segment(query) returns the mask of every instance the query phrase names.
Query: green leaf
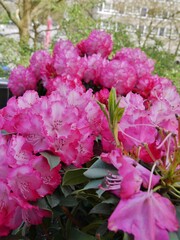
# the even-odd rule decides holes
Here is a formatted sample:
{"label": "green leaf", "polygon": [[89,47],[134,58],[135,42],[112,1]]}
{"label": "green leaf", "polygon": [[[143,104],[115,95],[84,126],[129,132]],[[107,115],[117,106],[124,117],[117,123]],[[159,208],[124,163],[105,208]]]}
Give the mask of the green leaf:
{"label": "green leaf", "polygon": [[40,208],[46,210],[51,210],[50,207],[47,202],[45,198],[40,198],[42,199],[38,199],[37,204],[39,207]]}
{"label": "green leaf", "polygon": [[52,208],[56,207],[60,202],[60,196],[56,195],[58,194],[53,194],[51,195],[47,195],[46,197],[48,202],[51,207]]}
{"label": "green leaf", "polygon": [[119,201],[119,198],[113,196],[111,197],[110,197],[107,199],[101,202],[103,203],[110,204],[117,205]]}
{"label": "green leaf", "polygon": [[77,229],[73,228],[70,233],[69,238],[68,236],[68,240],[76,240],[74,239],[81,240],[96,240],[96,238],[91,235],[85,233]]}
{"label": "green leaf", "polygon": [[0,134],[3,135],[10,135],[14,133],[10,133],[5,130],[0,130]]}
{"label": "green leaf", "polygon": [[109,121],[108,113],[105,105],[98,101],[97,102],[105,116],[106,116],[107,120]]}
{"label": "green leaf", "polygon": [[71,196],[65,197],[61,196],[60,199],[60,205],[63,206],[70,207],[74,207],[78,205],[78,202],[75,197]]}
{"label": "green leaf", "polygon": [[180,239],[177,234],[177,233],[172,232],[170,233],[169,234],[170,240],[180,240]]}
{"label": "green leaf", "polygon": [[86,168],[81,168],[79,169],[74,169],[66,171],[64,176],[63,178],[63,182],[62,184],[63,186],[68,185],[74,185],[83,183],[88,181],[88,179],[84,176],[84,172],[88,169]]}
{"label": "green leaf", "polygon": [[74,190],[74,186],[68,186],[70,185],[62,186],[61,184],[60,188],[65,197],[66,197],[72,194],[72,193],[75,189]]}
{"label": "green leaf", "polygon": [[82,231],[85,232],[89,232],[93,230],[94,228],[96,230],[100,225],[104,224],[104,220],[98,219],[95,220],[89,224],[84,227],[83,227]]}
{"label": "green leaf", "polygon": [[112,124],[114,117],[114,113],[116,105],[116,92],[115,88],[112,88],[109,95],[108,105],[108,109],[110,118],[111,125]]}
{"label": "green leaf", "polygon": [[56,156],[47,152],[40,152],[40,154],[46,158],[49,164],[50,168],[50,170],[51,170],[57,166],[59,165],[60,161],[60,157],[58,156]]}
{"label": "green leaf", "polygon": [[93,207],[89,213],[92,214],[99,214],[110,215],[112,212],[112,208],[111,210],[110,204],[104,203],[100,203],[98,204],[94,207]]}
{"label": "green leaf", "polygon": [[105,191],[106,190],[98,189],[96,192],[99,198],[100,198]]}
{"label": "green leaf", "polygon": [[115,114],[117,122],[118,123],[122,117],[122,116],[124,112],[124,108],[119,108],[119,106],[116,110]]}
{"label": "green leaf", "polygon": [[109,172],[113,173],[117,173],[117,170],[111,165],[106,163],[99,159],[88,169],[88,170],[84,172],[84,175],[87,177],[92,179],[105,177]]}
{"label": "green leaf", "polygon": [[85,186],[83,189],[83,190],[94,189],[98,189],[99,188],[99,184],[100,186],[102,182],[102,179],[97,179],[99,180],[93,180],[91,181],[87,184]]}

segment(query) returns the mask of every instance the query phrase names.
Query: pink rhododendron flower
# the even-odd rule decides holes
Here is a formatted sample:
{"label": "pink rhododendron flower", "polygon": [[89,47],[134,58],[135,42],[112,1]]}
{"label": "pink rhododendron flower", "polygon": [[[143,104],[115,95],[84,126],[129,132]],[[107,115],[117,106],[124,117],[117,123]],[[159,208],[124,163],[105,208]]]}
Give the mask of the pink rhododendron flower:
{"label": "pink rhododendron flower", "polygon": [[162,155],[161,151],[162,150],[157,148],[158,146],[155,141],[154,143],[150,144],[147,145],[147,148],[148,146],[150,152],[152,153],[153,157],[153,159],[147,151],[146,147],[142,146],[140,149],[139,154],[139,158],[144,162],[148,163],[152,163],[156,160],[160,159]]}
{"label": "pink rhododendron flower", "polygon": [[151,144],[152,143],[155,141],[157,135],[157,131],[154,126],[149,120],[149,119],[144,117],[140,117],[136,120],[135,120],[133,124],[125,127],[124,130],[121,126],[121,124],[119,124],[119,128],[122,133],[123,137],[122,142],[123,142],[125,138],[129,145],[133,147],[135,145],[137,146],[142,144],[145,143]]}
{"label": "pink rhododendron flower", "polygon": [[37,191],[38,187],[39,189],[42,183],[41,177],[39,172],[35,171],[32,167],[28,166],[23,166],[16,168],[12,169],[9,175],[8,180],[8,184],[14,193],[24,199],[30,201],[34,201],[41,197],[39,195],[39,194]]}
{"label": "pink rhododendron flower", "polygon": [[117,59],[121,61],[126,61],[135,69],[138,79],[146,76],[151,74],[154,69],[154,62],[152,59],[148,59],[146,55],[141,49],[137,48],[122,48],[120,51],[116,52],[116,54],[113,59]]}
{"label": "pink rhododendron flower", "polygon": [[133,92],[135,92],[139,94],[146,99],[149,97],[151,92],[153,88],[155,83],[153,77],[154,76],[148,76],[148,75],[143,77],[139,79],[138,79],[137,83],[133,90]]}
{"label": "pink rhododendron flower", "polygon": [[[102,160],[108,163],[108,164],[112,164],[118,171],[119,176],[121,177],[121,181],[119,182],[119,186],[116,182],[116,180],[112,181],[110,185],[109,184],[111,180],[109,175],[108,177],[107,186],[106,185],[107,190],[111,190],[112,186],[113,187],[114,193],[118,196],[122,198],[128,198],[134,194],[140,191],[141,186],[142,184],[144,188],[148,188],[150,177],[151,172],[147,169],[138,163],[133,159],[129,157],[124,156],[121,151],[120,149],[117,149],[113,150],[109,153],[102,153],[101,156]],[[159,181],[161,176],[152,174],[152,179],[150,188],[153,188]],[[115,186],[113,184],[114,182]]]}
{"label": "pink rhododendron flower", "polygon": [[13,95],[18,96],[22,95],[26,90],[36,90],[37,88],[37,84],[38,80],[37,80],[32,72],[29,68],[24,68],[26,67],[20,65],[14,69],[11,73],[9,77],[8,86],[13,94]]}
{"label": "pink rhododendron flower", "polygon": [[135,240],[143,240],[148,238],[148,240],[168,240],[169,238],[168,231],[177,231],[179,226],[178,222],[176,218],[176,213],[175,209],[170,200],[162,196],[157,193],[149,192],[139,192],[126,199],[121,199],[119,203],[110,217],[108,221],[108,228],[112,231],[123,230],[123,231],[134,235]]}
{"label": "pink rhododendron flower", "polygon": [[26,139],[22,136],[18,135],[13,135],[10,140],[8,145],[7,154],[7,161],[10,167],[15,167],[27,164],[29,163],[29,160],[33,158],[33,148],[31,144],[27,143]]}
{"label": "pink rhododendron flower", "polygon": [[50,167],[47,161],[44,157],[39,156],[39,157],[34,158],[32,164],[35,170],[36,169],[40,174],[40,176],[42,180],[42,184],[41,184],[40,188],[37,189],[38,194],[42,197],[48,194],[52,194],[56,188],[57,188],[61,181],[61,177],[59,173],[60,168],[61,166],[60,164],[52,169],[50,169]]}
{"label": "pink rhododendron flower", "polygon": [[67,40],[59,40],[55,45],[53,51],[53,65],[55,69],[57,74],[61,76],[62,75],[68,76],[69,75],[73,77],[82,78],[84,71],[86,67],[86,63],[83,58],[79,57],[77,48],[69,41]]}
{"label": "pink rhododendron flower", "polygon": [[98,85],[99,83],[99,81],[103,67],[106,63],[107,60],[103,58],[100,54],[95,54],[91,55],[86,58],[84,58],[87,63],[87,67],[84,73],[83,80],[87,83],[89,83],[91,80],[94,84]]}
{"label": "pink rhododendron flower", "polygon": [[118,94],[124,95],[131,91],[134,87],[137,81],[137,79],[135,71],[133,67],[126,61],[113,60],[111,61],[110,61],[105,64],[101,73],[100,84],[104,87],[108,88],[115,87]]}
{"label": "pink rhododendron flower", "polygon": [[44,210],[45,209],[40,209],[39,207],[28,203],[18,197],[15,197],[15,199],[17,203],[17,205],[15,209],[13,218],[10,220],[9,225],[11,229],[15,229],[16,228],[24,222],[28,225],[34,225],[41,224],[42,222],[42,218],[45,217],[50,217],[51,215],[50,211]]}
{"label": "pink rhododendron flower", "polygon": [[112,51],[113,43],[110,35],[103,31],[97,30],[93,30],[90,34],[87,39],[81,41],[77,46],[78,47],[80,51],[80,55],[84,56],[85,55],[91,55],[100,53],[103,58],[109,57],[108,56],[111,52]]}
{"label": "pink rhododendron flower", "polygon": [[43,79],[43,74],[46,70],[51,63],[52,65],[52,59],[49,53],[45,50],[37,50],[37,51],[33,53],[30,59],[30,69],[32,73],[33,73],[38,81],[42,79]]}
{"label": "pink rhododendron flower", "polygon": [[179,114],[180,114],[180,109],[173,109],[170,104],[166,99],[160,99],[162,100],[158,100],[154,101],[150,109],[150,116],[149,116],[154,125],[156,125],[156,126],[164,129],[167,131],[173,132],[177,134],[178,130],[178,126],[176,116],[174,115]]}
{"label": "pink rhododendron flower", "polygon": [[103,104],[105,104],[107,107],[109,95],[109,90],[105,88],[101,89],[100,91],[95,93],[95,96],[97,100]]}

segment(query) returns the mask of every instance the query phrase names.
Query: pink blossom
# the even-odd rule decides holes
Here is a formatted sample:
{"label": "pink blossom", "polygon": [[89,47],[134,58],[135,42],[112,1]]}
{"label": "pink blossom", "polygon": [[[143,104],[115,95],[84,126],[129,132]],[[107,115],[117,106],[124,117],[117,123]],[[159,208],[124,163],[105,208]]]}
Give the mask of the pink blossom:
{"label": "pink blossom", "polygon": [[105,104],[107,106],[108,105],[109,91],[108,89],[104,88],[100,90],[100,91],[95,93],[95,96],[97,100],[103,104]]}
{"label": "pink blossom", "polygon": [[33,53],[30,59],[30,69],[35,76],[38,81],[42,79],[43,74],[41,74],[47,70],[45,69],[49,67],[48,66],[52,63],[52,59],[49,53],[45,50],[37,50],[37,51]]}
{"label": "pink blossom", "polygon": [[116,54],[113,59],[117,59],[121,61],[126,61],[135,69],[138,79],[146,76],[151,74],[154,69],[154,62],[152,59],[148,59],[146,55],[141,49],[137,48],[122,48],[120,51],[116,52]]}
{"label": "pink blossom", "polygon": [[14,116],[16,116],[19,112],[17,105],[17,101],[16,97],[13,97],[9,99],[7,103],[6,107],[2,108],[0,111],[0,113],[4,120],[3,119],[4,124],[0,127],[3,127],[0,129],[3,129],[10,133],[12,132],[12,133],[16,131],[15,128],[13,118],[14,120]]}
{"label": "pink blossom", "polygon": [[84,73],[84,71],[86,67],[86,63],[83,58],[79,57],[77,48],[69,41],[67,40],[59,40],[55,45],[53,51],[53,65],[55,69],[57,74],[61,76],[62,75],[64,74],[66,76],[70,75],[70,76],[79,78],[81,79]]}
{"label": "pink blossom", "polygon": [[14,95],[19,96],[23,94],[26,90],[33,90],[37,89],[37,84],[38,80],[35,77],[31,70],[32,69],[26,68],[23,66],[20,65],[14,69],[13,70],[10,75],[8,83],[8,86],[13,94]]}
{"label": "pink blossom", "polygon": [[[10,223],[10,222],[14,215],[14,211],[17,205],[16,206],[16,201],[10,197],[10,189],[5,183],[0,181],[0,236],[4,236],[8,235],[11,230]],[[17,225],[14,227],[18,227]]]}
{"label": "pink blossom", "polygon": [[[115,187],[114,190],[118,190],[118,195],[116,191],[115,194],[122,198],[128,198],[135,193],[140,191],[141,185],[143,185],[143,187],[147,189],[149,184],[150,176],[151,172],[147,169],[138,163],[133,159],[122,154],[122,151],[119,149],[115,149],[108,153],[102,153],[101,155],[101,159],[109,164],[111,164],[118,170],[118,174],[121,178],[121,182],[118,187],[117,183],[116,185],[116,189]],[[161,176],[152,174],[152,180],[150,188],[153,188],[159,181]],[[111,190],[107,184],[107,189]],[[112,188],[112,183],[111,186]]]}
{"label": "pink blossom", "polygon": [[160,159],[162,154],[161,151],[161,149],[156,148],[158,147],[156,143],[157,142],[153,142],[155,143],[149,144],[146,146],[148,147],[150,152],[152,153],[153,157],[153,160],[151,155],[150,157],[150,155],[147,151],[146,147],[144,146],[143,146],[140,148],[139,157],[142,161],[148,163],[152,163],[156,160]]}
{"label": "pink blossom", "polygon": [[101,77],[99,81],[102,86],[108,88],[115,87],[118,94],[124,95],[131,91],[134,87],[137,81],[137,79],[136,74],[134,69],[128,62],[123,60],[124,61],[117,60],[113,60],[108,62],[104,65],[104,66],[101,73]]}
{"label": "pink blossom", "polygon": [[[124,198],[128,198],[135,193],[140,191],[140,188],[142,183],[142,179],[140,174],[133,165],[124,158],[121,152],[117,150],[114,150],[110,152],[112,153],[106,153],[108,154],[102,153],[101,155],[102,159],[107,161],[112,164],[117,168],[119,176],[122,178],[121,183],[119,183],[119,187],[117,184],[115,189],[114,190],[118,190],[119,194],[119,197]],[[107,189],[111,190],[111,187],[110,189],[107,183]],[[118,195],[116,191],[115,192],[115,194]]]}
{"label": "pink blossom", "polygon": [[33,146],[26,142],[26,140],[23,136],[17,135],[13,135],[10,140],[8,145],[7,154],[7,161],[10,167],[15,167],[23,165],[28,164],[31,158],[32,159],[33,157],[33,153],[32,155],[33,150]]}
{"label": "pink blossom", "polygon": [[152,90],[155,84],[153,77],[154,76],[148,75],[146,76],[145,76],[141,78],[139,78],[136,85],[133,90],[133,92],[135,92],[139,94],[146,99],[149,97]]}
{"label": "pink blossom", "polygon": [[23,166],[16,168],[12,169],[10,173],[9,174],[8,180],[8,184],[14,193],[15,194],[25,200],[30,201],[34,201],[41,197],[38,195],[37,189],[41,187],[42,181],[39,173],[29,166]]}
{"label": "pink blossom", "polygon": [[98,85],[99,83],[99,81],[103,67],[107,60],[103,58],[100,54],[94,54],[89,56],[88,56],[85,58],[84,58],[87,63],[87,67],[84,73],[83,80],[87,83],[89,83],[91,80],[94,84]]}
{"label": "pink blossom", "polygon": [[157,193],[149,192],[139,192],[126,199],[121,199],[119,203],[114,211],[110,217],[108,221],[108,226],[109,230],[114,231],[123,230],[123,231],[134,235],[135,240],[143,240],[148,238],[150,240],[168,240],[169,238],[168,231],[177,231],[179,226],[178,222],[176,218],[176,213],[175,209],[170,200],[162,196]]}
{"label": "pink blossom", "polygon": [[113,43],[110,35],[103,31],[97,30],[93,30],[90,34],[87,39],[81,41],[77,46],[79,48],[81,57],[82,56],[87,55],[89,55],[87,56],[100,53],[103,58],[109,57],[108,56],[111,52],[112,51]]}
{"label": "pink blossom", "polygon": [[35,169],[40,173],[42,181],[41,187],[37,189],[37,191],[41,197],[42,197],[48,194],[52,194],[56,188],[57,188],[61,181],[61,177],[59,173],[60,168],[61,166],[60,164],[54,168],[52,169],[50,169],[50,167],[46,159],[40,156],[33,159],[33,163],[32,164],[34,169]]}
{"label": "pink blossom", "polygon": [[[24,222],[28,225],[37,225],[42,223],[42,218],[45,217],[50,217],[51,215],[50,211],[44,210],[45,209],[40,209],[38,206],[30,204],[31,203],[26,202],[22,199],[18,197],[14,197],[17,203],[17,205],[14,212],[13,218],[10,220],[9,225],[10,228],[13,229],[17,228],[19,226]],[[13,197],[13,194],[12,195]]]}
{"label": "pink blossom", "polygon": [[[143,116],[139,115],[139,118],[135,119],[129,117],[132,116],[128,114],[123,116],[120,123],[119,124],[119,138],[123,143],[125,148],[128,150],[132,149],[135,146],[140,146],[145,143],[150,144],[151,144],[156,140],[157,132],[157,131],[154,125],[153,125],[148,117],[148,114],[147,116]],[[141,114],[137,112],[136,113],[138,118],[138,114]],[[142,112],[143,115],[146,112]],[[127,119],[131,119],[130,121]]]}

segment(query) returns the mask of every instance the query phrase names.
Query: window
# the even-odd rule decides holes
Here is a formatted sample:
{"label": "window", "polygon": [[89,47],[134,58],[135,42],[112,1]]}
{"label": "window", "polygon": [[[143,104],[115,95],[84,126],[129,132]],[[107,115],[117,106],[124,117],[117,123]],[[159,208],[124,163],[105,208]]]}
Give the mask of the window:
{"label": "window", "polygon": [[151,36],[154,35],[152,36],[157,35],[158,30],[159,29],[154,27],[151,31]]}
{"label": "window", "polygon": [[141,10],[141,14],[139,14],[143,17],[146,17],[147,15],[147,8],[142,8]]}
{"label": "window", "polygon": [[157,35],[161,36],[164,36],[165,28],[161,27],[159,30],[159,34]]}
{"label": "window", "polygon": [[113,9],[113,3],[111,2],[103,2],[102,5],[102,11],[109,12]]}
{"label": "window", "polygon": [[144,25],[140,25],[138,29],[140,34],[143,34],[145,31],[145,26]]}
{"label": "window", "polygon": [[171,29],[170,28],[166,28],[165,34],[168,38],[171,34]]}

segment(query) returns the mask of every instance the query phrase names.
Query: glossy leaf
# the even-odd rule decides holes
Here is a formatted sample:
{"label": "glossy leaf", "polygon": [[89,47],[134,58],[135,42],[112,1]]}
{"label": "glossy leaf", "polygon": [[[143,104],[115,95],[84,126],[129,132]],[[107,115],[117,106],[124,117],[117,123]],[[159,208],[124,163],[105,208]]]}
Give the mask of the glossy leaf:
{"label": "glossy leaf", "polygon": [[58,156],[53,155],[47,152],[41,152],[40,154],[46,158],[49,164],[51,170],[57,166],[59,165],[60,161],[60,157]]}
{"label": "glossy leaf", "polygon": [[98,159],[89,169],[84,172],[84,175],[89,178],[93,179],[105,177],[109,172],[116,173],[117,171],[113,166],[108,164],[104,162],[100,159]]}
{"label": "glossy leaf", "polygon": [[100,214],[109,215],[113,212],[112,211],[110,204],[104,203],[100,203],[98,204],[94,207],[91,209],[90,214]]}
{"label": "glossy leaf", "polygon": [[86,184],[84,188],[83,189],[83,190],[94,189],[98,189],[99,188],[99,184],[100,186],[102,182],[102,179],[97,179],[99,180],[93,180]]}
{"label": "glossy leaf", "polygon": [[68,185],[74,185],[83,183],[88,181],[88,180],[84,174],[84,172],[88,169],[84,168],[80,168],[82,169],[73,169],[66,172],[63,178],[63,182],[62,184],[63,186]]}

